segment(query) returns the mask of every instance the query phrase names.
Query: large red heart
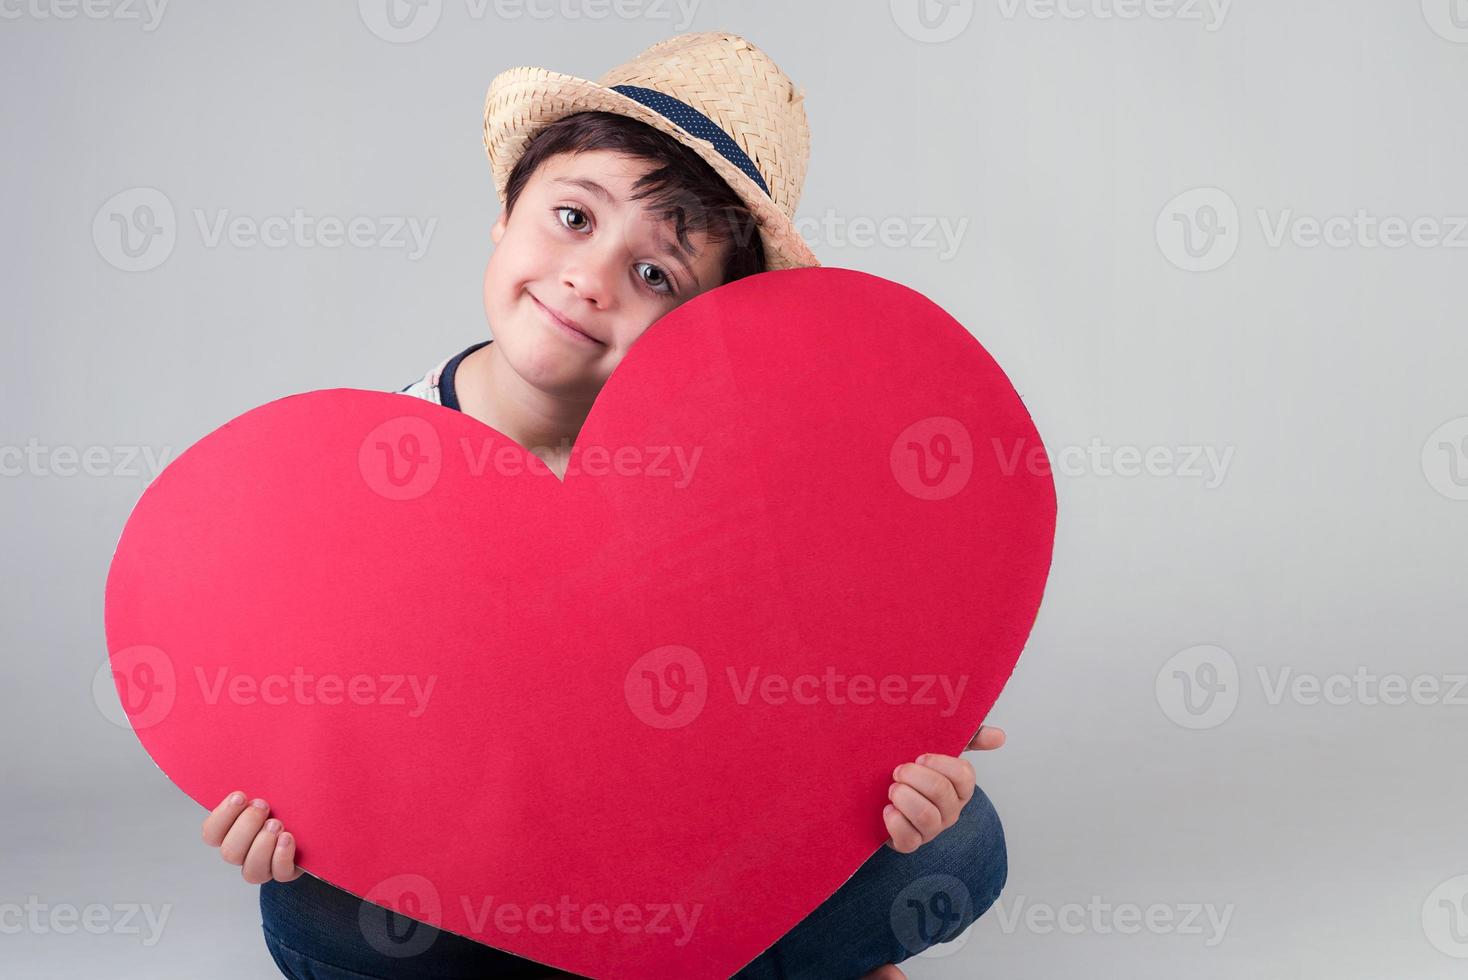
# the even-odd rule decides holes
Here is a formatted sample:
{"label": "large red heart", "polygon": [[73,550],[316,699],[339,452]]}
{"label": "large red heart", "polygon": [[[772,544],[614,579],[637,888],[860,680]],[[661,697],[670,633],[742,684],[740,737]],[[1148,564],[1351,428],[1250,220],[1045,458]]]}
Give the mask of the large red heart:
{"label": "large red heart", "polygon": [[735,973],[828,897],[888,838],[881,816],[893,768],[927,750],[957,754],[975,732],[1011,673],[1037,612],[1051,558],[1056,503],[1048,468],[1023,466],[1042,446],[1024,406],[998,366],[960,324],[912,289],[848,269],[800,269],[762,274],[706,293],[653,324],[609,380],[588,416],[563,484],[518,445],[465,414],[394,393],[333,389],[285,397],[242,414],[189,447],[144,493],[125,527],[107,579],[106,632],[117,688],[142,743],[163,771],[205,808],[238,787],[264,797],[299,840],[298,863],[317,877],[433,925],[568,971],[594,976],[711,977]]}

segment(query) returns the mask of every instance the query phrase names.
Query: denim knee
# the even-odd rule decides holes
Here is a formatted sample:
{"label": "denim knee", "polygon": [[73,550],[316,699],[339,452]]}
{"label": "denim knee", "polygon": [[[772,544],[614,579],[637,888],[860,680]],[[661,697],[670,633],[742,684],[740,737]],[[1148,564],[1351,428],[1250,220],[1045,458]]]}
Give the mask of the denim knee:
{"label": "denim knee", "polygon": [[982,789],[976,786],[974,794],[952,830],[963,828],[963,835],[956,859],[961,869],[953,873],[965,883],[975,904],[975,919],[984,913],[999,896],[1007,880],[1007,849],[1002,822],[992,802]]}
{"label": "denim knee", "polygon": [[931,842],[907,856],[912,859],[911,878],[892,906],[892,925],[896,938],[908,955],[956,938],[994,904],[1007,881],[1007,852],[1002,823],[989,797],[978,787],[956,823]]}

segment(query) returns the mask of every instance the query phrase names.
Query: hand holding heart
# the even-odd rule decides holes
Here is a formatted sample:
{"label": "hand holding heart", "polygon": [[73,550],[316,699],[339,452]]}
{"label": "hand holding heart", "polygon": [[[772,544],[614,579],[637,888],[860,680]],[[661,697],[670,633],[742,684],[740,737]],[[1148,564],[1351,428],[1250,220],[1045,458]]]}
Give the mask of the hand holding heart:
{"label": "hand holding heart", "polygon": [[[976,778],[972,765],[960,758],[938,754],[924,754],[915,763],[898,766],[883,817],[892,836],[886,844],[901,853],[910,853],[956,823],[960,810],[972,797]],[[203,820],[202,837],[207,846],[219,848],[223,860],[240,867],[245,882],[257,884],[272,880],[289,883],[305,872],[294,864],[295,840],[278,819],[269,816],[269,802],[261,799],[248,800],[245,793],[235,790]],[[984,725],[966,747],[975,751],[1001,748],[1006,738],[1002,729]]]}
{"label": "hand holding heart", "polygon": [[[883,810],[883,818],[891,835],[886,845],[901,853],[909,853],[934,839],[957,822],[960,812],[973,796],[977,778],[972,765],[964,759],[948,755],[929,753],[918,757],[915,763],[900,764],[893,772],[894,782],[888,793],[890,801]],[[1004,730],[991,726],[983,726],[966,747],[971,750],[994,750],[1005,743]]]}

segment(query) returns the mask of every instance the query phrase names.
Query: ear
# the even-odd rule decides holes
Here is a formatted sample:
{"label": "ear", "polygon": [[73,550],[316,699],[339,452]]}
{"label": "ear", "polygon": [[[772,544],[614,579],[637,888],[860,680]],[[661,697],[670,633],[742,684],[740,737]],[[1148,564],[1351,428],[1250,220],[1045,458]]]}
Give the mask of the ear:
{"label": "ear", "polygon": [[502,209],[491,230],[491,235],[493,243],[497,245],[501,239],[506,229],[507,223],[507,212]]}

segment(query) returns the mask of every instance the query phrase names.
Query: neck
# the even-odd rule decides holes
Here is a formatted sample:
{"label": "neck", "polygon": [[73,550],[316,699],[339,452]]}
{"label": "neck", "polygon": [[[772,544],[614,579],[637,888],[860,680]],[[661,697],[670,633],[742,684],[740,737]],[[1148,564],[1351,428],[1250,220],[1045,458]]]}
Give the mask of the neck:
{"label": "neck", "polygon": [[563,478],[571,448],[590,410],[594,397],[581,401],[550,395],[528,383],[516,373],[504,358],[499,343],[490,343],[462,361],[455,381],[462,377],[470,384],[458,383],[461,410],[527,449],[543,461],[559,478]]}

